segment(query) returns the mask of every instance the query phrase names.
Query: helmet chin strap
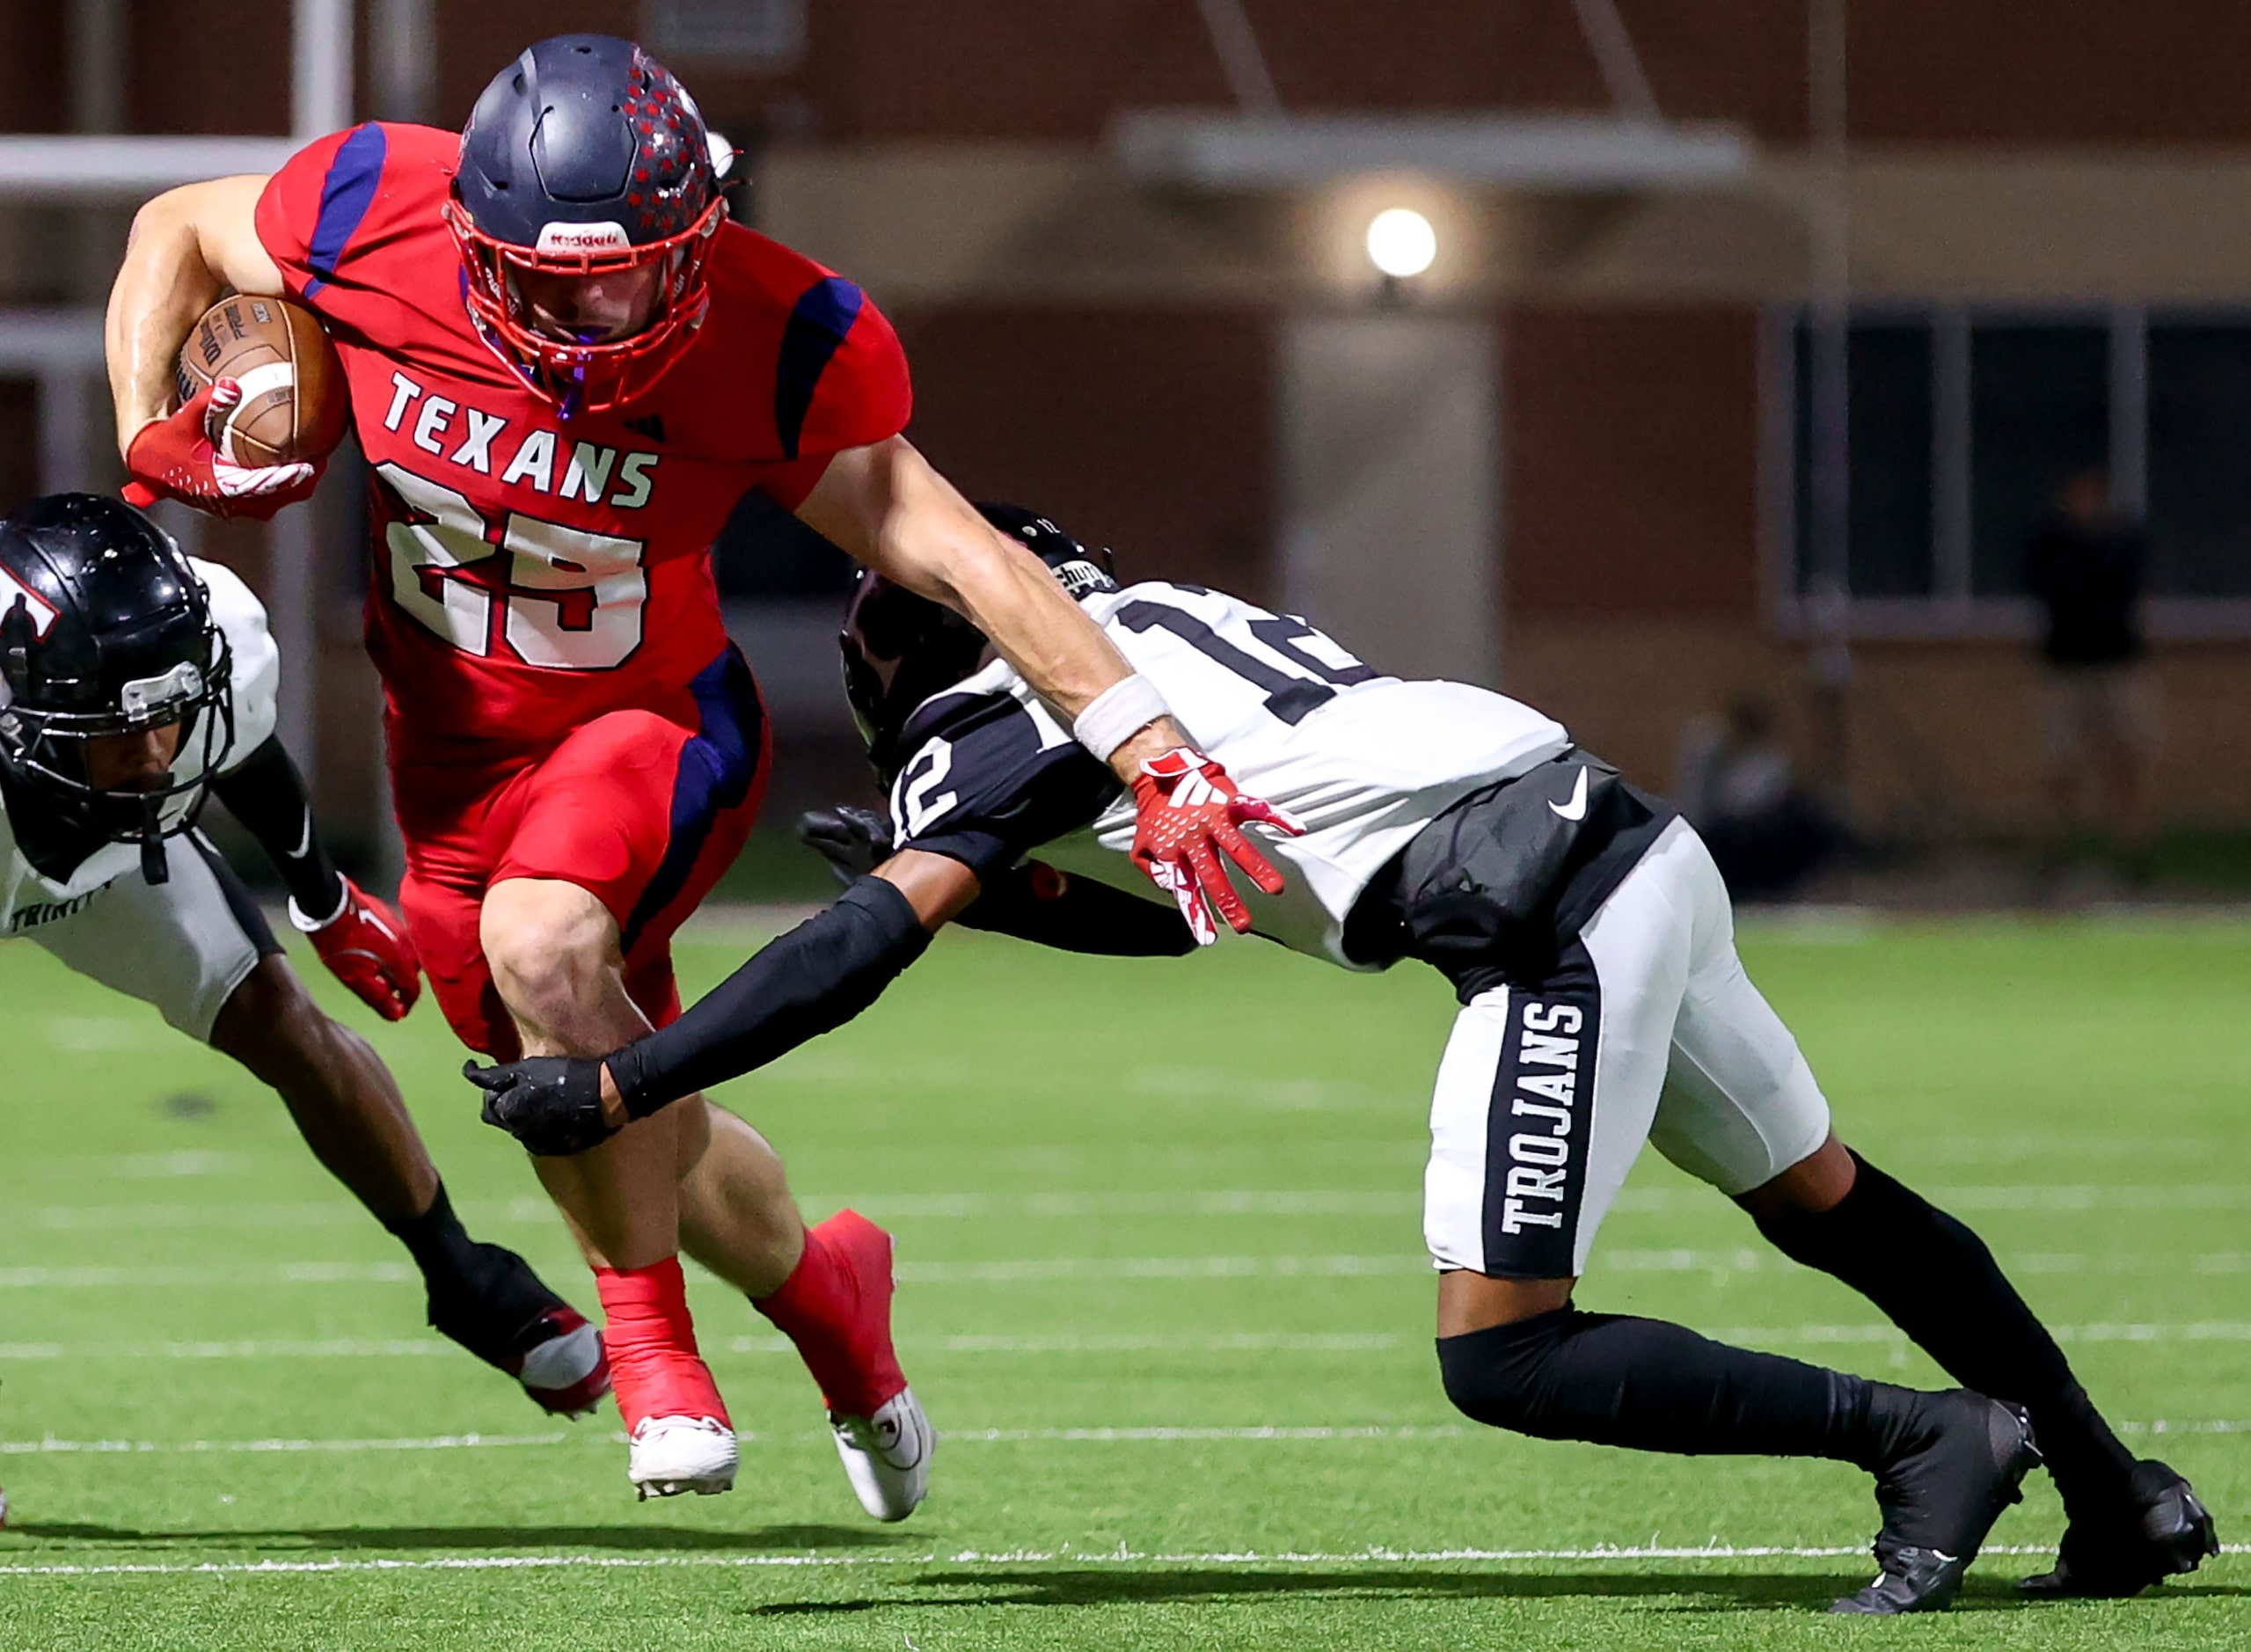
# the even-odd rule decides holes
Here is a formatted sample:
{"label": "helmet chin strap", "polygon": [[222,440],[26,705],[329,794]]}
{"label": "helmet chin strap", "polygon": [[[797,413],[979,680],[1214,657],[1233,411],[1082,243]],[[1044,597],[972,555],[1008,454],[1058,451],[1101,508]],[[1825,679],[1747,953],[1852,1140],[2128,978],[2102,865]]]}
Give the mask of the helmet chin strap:
{"label": "helmet chin strap", "polygon": [[141,869],[145,882],[151,886],[162,885],[169,881],[168,859],[162,830],[162,811],[164,800],[158,795],[150,795],[143,801],[143,830],[140,843]]}

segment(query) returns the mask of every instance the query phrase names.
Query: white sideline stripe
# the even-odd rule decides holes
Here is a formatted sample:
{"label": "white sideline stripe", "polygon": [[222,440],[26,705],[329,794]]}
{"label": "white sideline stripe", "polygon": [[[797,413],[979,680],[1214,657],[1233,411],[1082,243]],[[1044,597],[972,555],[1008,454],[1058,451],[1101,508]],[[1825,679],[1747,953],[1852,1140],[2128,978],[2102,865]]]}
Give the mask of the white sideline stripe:
{"label": "white sideline stripe", "polygon": [[900,1283],[930,1284],[999,1283],[1089,1279],[1158,1279],[1371,1276],[1430,1273],[1429,1258],[1414,1254],[1303,1257],[1225,1255],[1126,1258],[1017,1258],[974,1262],[897,1261],[893,1271]]}
{"label": "white sideline stripe", "polygon": [[[1412,1216],[1420,1203],[1411,1190],[1235,1190],[1162,1192],[1040,1192],[1007,1195],[971,1193],[801,1195],[800,1203],[820,1209],[851,1208],[880,1219],[914,1220],[998,1217],[1061,1218],[1202,1216]],[[39,1227],[60,1231],[358,1225],[369,1219],[357,1206],[341,1196],[328,1202],[258,1204],[217,1202],[207,1206],[179,1203],[41,1206],[36,1216]],[[506,1224],[552,1224],[558,1218],[546,1201],[523,1197],[504,1201],[470,1201],[457,1208],[470,1227]]]}
{"label": "white sideline stripe", "polygon": [[[1101,1355],[1130,1352],[1225,1353],[1230,1352],[1384,1353],[1425,1345],[1425,1339],[1383,1332],[1320,1334],[1243,1333],[1195,1336],[1132,1334],[961,1334],[899,1338],[897,1346],[909,1354]],[[239,1360],[451,1356],[453,1345],[431,1334],[412,1339],[241,1340],[69,1345],[55,1342],[0,1343],[0,1363],[77,1360]],[[2074,1344],[2251,1341],[2251,1322],[2215,1321],[2181,1324],[2101,1323],[2050,1327],[2057,1341]],[[1708,1334],[1731,1344],[1903,1345],[1907,1339],[1897,1327],[1884,1324],[1723,1327]],[[794,1346],[780,1335],[742,1335],[719,1345],[733,1355],[785,1355]]]}
{"label": "white sideline stripe", "polygon": [[[2123,1323],[2093,1323],[2077,1326],[2057,1325],[2047,1327],[2058,1342],[2251,1341],[2251,1322],[2211,1321],[2182,1324]],[[1904,1343],[1907,1338],[1894,1326],[1878,1324],[1724,1327],[1707,1334],[1717,1340],[1728,1342],[1841,1343]]]}
{"label": "white sideline stripe", "polygon": [[[1171,1279],[1428,1274],[1428,1261],[1415,1256],[1385,1255],[1301,1258],[1237,1256],[1121,1259],[1015,1259],[983,1262],[900,1262],[894,1268],[899,1281],[923,1284],[1005,1283],[1090,1279]],[[30,1267],[0,1269],[0,1289],[193,1288],[276,1283],[420,1283],[420,1276],[405,1264],[283,1263],[262,1267]]]}
{"label": "white sideline stripe", "polygon": [[420,1274],[406,1263],[301,1262],[249,1266],[128,1268],[114,1266],[0,1268],[0,1289],[80,1289],[117,1287],[200,1287],[241,1284],[296,1283],[420,1283]]}
{"label": "white sideline stripe", "polygon": [[[900,1260],[893,1269],[899,1283],[923,1285],[1005,1284],[1090,1280],[1165,1280],[1429,1276],[1432,1270],[1427,1257],[1404,1249],[1378,1254],[999,1258],[978,1261]],[[407,1263],[293,1261],[255,1265],[176,1266],[30,1266],[0,1268],[0,1290],[129,1288],[209,1288],[255,1284],[420,1283],[420,1275]],[[1747,1249],[1712,1250],[1681,1248],[1598,1250],[1590,1274],[1663,1273],[1724,1276],[1782,1271],[1796,1266],[1776,1254]],[[2001,1254],[2003,1265],[2019,1274],[2132,1273],[2138,1268],[2177,1271],[2185,1262],[2195,1274],[2211,1276],[2251,1272],[2251,1252],[2218,1252],[2169,1258],[2094,1254],[2037,1252]]]}
{"label": "white sideline stripe", "polygon": [[[516,1436],[471,1434],[407,1438],[208,1440],[173,1442],[48,1438],[0,1442],[0,1455],[91,1454],[98,1455],[404,1451],[547,1447],[574,1444],[624,1444],[626,1436],[613,1429]],[[996,1429],[938,1431],[939,1440],[968,1444],[1229,1442],[1315,1441],[1380,1439],[1453,1439],[1473,1431],[1451,1422],[1428,1425],[1263,1425],[1237,1426],[1151,1425],[1144,1427]],[[785,1436],[744,1430],[736,1433],[740,1444],[769,1443],[786,1437],[802,1442],[820,1442],[830,1438],[825,1429]]]}
{"label": "white sideline stripe", "polygon": [[319,1439],[271,1438],[245,1441],[194,1441],[173,1443],[120,1440],[83,1441],[51,1438],[31,1441],[0,1441],[0,1455],[73,1453],[97,1454],[165,1454],[406,1451],[553,1446],[569,1441],[568,1434],[558,1432],[536,1435],[509,1436],[477,1434],[402,1438]]}
{"label": "white sideline stripe", "polygon": [[1283,1442],[1383,1439],[1454,1439],[1475,1431],[1455,1423],[1424,1425],[1359,1425],[1148,1426],[1136,1427],[1001,1429],[939,1430],[939,1438],[948,1442],[996,1444],[1047,1443],[1099,1444],[1161,1442]]}
{"label": "white sideline stripe", "polygon": [[[910,1354],[1105,1354],[1137,1351],[1221,1352],[1251,1351],[1347,1352],[1388,1350],[1402,1346],[1402,1338],[1391,1333],[1289,1334],[1246,1333],[1195,1337],[1129,1334],[960,1335],[898,1338],[898,1348]],[[241,1340],[69,1345],[48,1342],[0,1343],[0,1362],[60,1360],[196,1360],[419,1357],[453,1355],[453,1345],[435,1334],[413,1339]],[[783,1335],[737,1336],[720,1345],[728,1354],[793,1354],[794,1346]]]}
{"label": "white sideline stripe", "polygon": [[[2251,1184],[2205,1184],[2118,1186],[2091,1184],[2003,1184],[1921,1187],[1917,1189],[1933,1204],[1955,1211],[2234,1210],[2251,1207]],[[1612,1210],[1644,1213],[1714,1205],[1725,1198],[1714,1190],[1699,1187],[1624,1189]]]}
{"label": "white sideline stripe", "polygon": [[[1866,1560],[1869,1550],[1865,1543],[1850,1546],[1706,1545],[1692,1546],[1604,1546],[1575,1549],[1369,1549],[1348,1552],[1230,1550],[1197,1552],[1079,1551],[1068,1546],[986,1553],[842,1555],[817,1554],[622,1556],[583,1554],[453,1556],[412,1560],[388,1559],[212,1562],[51,1563],[0,1566],[0,1576],[179,1575],[273,1575],[433,1571],[490,1571],[584,1568],[632,1570],[704,1568],[727,1569],[932,1567],[993,1568],[1054,1563],[1094,1566],[1145,1563],[1172,1566],[1361,1566],[1419,1564],[1738,1561],[1750,1559]],[[1987,1546],[1983,1555],[2049,1557],[2053,1546]],[[2225,1544],[2223,1554],[2251,1553],[2251,1545]]]}
{"label": "white sideline stripe", "polygon": [[[435,1436],[346,1439],[272,1438],[236,1441],[194,1440],[181,1442],[55,1438],[0,1441],[0,1456],[69,1455],[238,1454],[401,1452],[623,1445],[627,1436],[613,1428],[527,1435],[467,1434]],[[1443,1422],[1426,1424],[1301,1425],[1168,1425],[939,1429],[936,1437],[951,1444],[1110,1444],[1190,1443],[1319,1443],[1372,1441],[1450,1441],[1493,1432],[1483,1428]],[[2251,1432],[2251,1420],[2165,1420],[2118,1422],[2119,1431],[2139,1434],[2233,1434]],[[741,1444],[819,1444],[830,1439],[827,1429],[791,1433],[737,1431]]]}
{"label": "white sideline stripe", "polygon": [[[1078,1219],[1110,1217],[1356,1216],[1411,1216],[1420,1209],[1414,1192],[1402,1188],[1133,1192],[1038,1192],[1018,1195],[975,1193],[807,1195],[800,1202],[821,1210],[850,1207],[885,1220],[930,1220],[1001,1217]],[[355,1205],[341,1198],[323,1202],[57,1205],[39,1208],[36,1225],[55,1231],[355,1226],[368,1219]],[[1926,1195],[1942,1207],[1982,1212],[2243,1209],[2251,1206],[2251,1185],[2203,1184],[2181,1186],[2006,1185],[1930,1188]],[[1625,1189],[1612,1207],[1615,1214],[1639,1214],[1722,1206],[1722,1195],[1701,1187]],[[521,1197],[466,1203],[462,1213],[471,1225],[547,1224],[556,1218],[544,1200]],[[195,1166],[216,1155],[171,1155]]]}

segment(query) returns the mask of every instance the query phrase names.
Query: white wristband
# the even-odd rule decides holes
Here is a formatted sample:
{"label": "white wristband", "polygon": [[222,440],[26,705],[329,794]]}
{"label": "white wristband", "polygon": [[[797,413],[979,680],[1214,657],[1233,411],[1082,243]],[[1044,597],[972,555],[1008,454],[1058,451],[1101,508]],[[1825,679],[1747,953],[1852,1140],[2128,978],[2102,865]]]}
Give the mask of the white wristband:
{"label": "white wristband", "polygon": [[327,927],[343,916],[350,903],[350,888],[340,875],[339,880],[340,891],[337,909],[325,918],[316,920],[308,917],[292,896],[287,903],[288,913],[293,926],[300,932],[308,934],[316,933]]}
{"label": "white wristband", "polygon": [[1074,720],[1073,735],[1096,758],[1107,762],[1115,751],[1141,728],[1168,713],[1168,708],[1158,687],[1143,675],[1136,674],[1124,677],[1099,694]]}

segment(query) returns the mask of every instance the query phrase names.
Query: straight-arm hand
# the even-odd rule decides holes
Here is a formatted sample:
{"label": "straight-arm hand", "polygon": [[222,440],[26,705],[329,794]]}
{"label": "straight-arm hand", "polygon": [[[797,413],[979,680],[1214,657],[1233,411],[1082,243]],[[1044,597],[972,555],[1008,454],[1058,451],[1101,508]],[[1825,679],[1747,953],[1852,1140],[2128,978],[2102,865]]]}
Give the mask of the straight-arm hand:
{"label": "straight-arm hand", "polygon": [[683,1096],[756,1069],[855,1017],[926,948],[931,934],[975,901],[979,885],[973,871],[946,857],[909,849],[853,883],[838,902],[765,947],[676,1021],[600,1059],[542,1056],[484,1069],[467,1063],[464,1074],[486,1093],[483,1117],[539,1155],[568,1155],[593,1147],[634,1118],[647,1116]]}

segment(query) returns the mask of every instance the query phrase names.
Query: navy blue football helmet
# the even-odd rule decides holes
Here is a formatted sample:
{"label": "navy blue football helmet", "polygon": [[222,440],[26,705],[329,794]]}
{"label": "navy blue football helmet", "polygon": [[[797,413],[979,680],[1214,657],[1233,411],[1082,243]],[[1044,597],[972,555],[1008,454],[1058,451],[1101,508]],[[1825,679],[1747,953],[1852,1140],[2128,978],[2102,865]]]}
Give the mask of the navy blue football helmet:
{"label": "navy blue football helmet", "polygon": [[[189,830],[235,738],[230,652],[201,579],[174,542],[144,515],[113,497],[66,493],[33,500],[0,521],[0,790],[20,848],[43,874],[64,878],[102,843],[139,843],[149,881],[164,881],[164,838]],[[144,733],[172,724],[181,725],[173,771],[157,786],[111,791],[94,785],[86,745],[94,739]]]}
{"label": "navy blue football helmet", "polygon": [[[677,358],[708,309],[706,262],[727,210],[720,179],[731,152],[715,144],[695,103],[671,74],[630,40],[580,33],[537,41],[486,87],[466,123],[447,218],[469,272],[468,304],[483,332],[534,388],[571,416],[617,407],[645,393]],[[629,332],[561,331],[534,319],[523,289],[525,275],[599,281],[618,289],[647,282],[647,311]]]}
{"label": "navy blue football helmet", "polygon": [[[907,754],[898,749],[906,722],[921,703],[974,674],[990,658],[989,640],[968,619],[871,571],[859,574],[839,638],[846,694],[871,758],[887,786]],[[1039,556],[1074,600],[1118,588],[1109,550],[1090,551],[1051,520],[1012,504],[980,503],[976,508],[990,523]]]}

